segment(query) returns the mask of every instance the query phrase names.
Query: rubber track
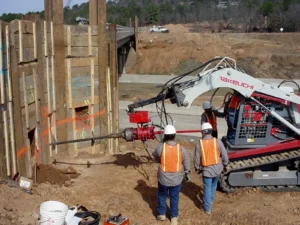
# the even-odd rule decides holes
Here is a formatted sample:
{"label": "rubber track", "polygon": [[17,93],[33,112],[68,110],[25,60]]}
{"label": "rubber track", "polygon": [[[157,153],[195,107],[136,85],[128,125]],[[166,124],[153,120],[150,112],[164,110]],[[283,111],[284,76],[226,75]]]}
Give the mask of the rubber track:
{"label": "rubber track", "polygon": [[[233,192],[239,187],[234,187],[229,184],[227,179],[230,172],[240,171],[241,170],[249,168],[271,164],[294,159],[300,159],[300,149],[296,149],[298,150],[291,150],[270,155],[267,156],[257,157],[249,159],[235,161],[228,164],[228,169],[226,173],[222,175],[221,180],[221,185],[222,189],[226,192]],[[281,192],[288,191],[286,192],[300,191],[300,187],[298,186],[265,186],[260,188],[263,189],[261,190],[268,192]]]}

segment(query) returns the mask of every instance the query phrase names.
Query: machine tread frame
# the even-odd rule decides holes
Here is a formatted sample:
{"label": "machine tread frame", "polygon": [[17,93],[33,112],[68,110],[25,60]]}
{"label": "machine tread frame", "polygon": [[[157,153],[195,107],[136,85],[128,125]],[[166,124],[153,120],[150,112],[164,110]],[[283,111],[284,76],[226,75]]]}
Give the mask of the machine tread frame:
{"label": "machine tread frame", "polygon": [[[227,192],[228,193],[232,193],[236,191],[239,187],[235,187],[230,185],[228,182],[228,175],[232,172],[236,172],[240,170],[247,169],[251,168],[265,165],[272,164],[289,160],[298,159],[300,159],[300,149],[295,149],[297,150],[288,150],[283,152],[271,154],[271,155],[256,157],[249,159],[233,161],[228,163],[226,174],[222,174],[220,180],[220,185],[223,191]],[[296,192],[300,191],[300,186],[295,186],[291,185],[293,186],[257,186],[264,191],[269,192]]]}

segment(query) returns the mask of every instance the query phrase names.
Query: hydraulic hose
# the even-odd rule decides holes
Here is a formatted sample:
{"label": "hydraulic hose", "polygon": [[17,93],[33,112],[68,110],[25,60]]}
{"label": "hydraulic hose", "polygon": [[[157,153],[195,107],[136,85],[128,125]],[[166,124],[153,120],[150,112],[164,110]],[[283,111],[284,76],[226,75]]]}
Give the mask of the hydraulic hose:
{"label": "hydraulic hose", "polygon": [[[98,212],[94,211],[87,211],[85,212],[79,212],[74,215],[77,217],[82,218],[83,220],[79,222],[79,225],[99,225],[101,217],[101,216]],[[89,219],[90,220],[90,218],[93,218],[93,221],[85,221],[84,219]]]}

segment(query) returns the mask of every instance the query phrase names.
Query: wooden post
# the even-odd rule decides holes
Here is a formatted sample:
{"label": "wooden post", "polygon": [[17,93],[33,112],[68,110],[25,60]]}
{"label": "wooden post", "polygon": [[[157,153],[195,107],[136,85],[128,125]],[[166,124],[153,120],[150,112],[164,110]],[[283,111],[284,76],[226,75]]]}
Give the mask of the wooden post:
{"label": "wooden post", "polygon": [[[116,25],[111,24],[110,26],[109,24],[109,32],[110,60],[109,64],[111,77],[111,81],[112,97],[111,95],[112,101],[112,119],[113,117],[112,124],[112,133],[118,133],[119,131],[119,111],[118,90],[118,84],[117,53],[117,36],[116,38],[117,33],[116,29]],[[114,151],[115,154],[118,150],[118,139],[115,139],[114,146],[113,145]]]}
{"label": "wooden post", "polygon": [[[66,99],[66,91],[65,86],[66,88],[65,69],[65,60],[64,37],[64,30],[63,19],[64,21],[63,12],[63,0],[52,0],[53,6],[53,21],[54,41],[55,61],[54,59],[55,67],[55,87],[56,91],[55,95],[60,97],[56,97],[56,121],[53,121],[56,123],[57,120],[62,120],[67,118]],[[58,140],[67,140],[68,136],[68,128],[66,123],[64,124],[60,124],[57,128],[57,134]],[[67,145],[61,145],[59,150],[65,153],[67,152]]]}
{"label": "wooden post", "polygon": [[[105,110],[104,114],[100,118],[100,136],[108,134],[107,127],[108,122],[107,105],[107,89],[106,85],[107,81],[106,77],[108,62],[107,55],[107,38],[106,33],[107,35],[106,28],[106,0],[98,0],[98,66],[99,88],[99,110]],[[100,142],[100,148],[101,152],[106,152],[108,145],[108,141],[109,140],[105,139]]]}
{"label": "wooden post", "polygon": [[[38,136],[40,136],[40,150],[39,154],[41,161],[43,164],[47,164],[49,161],[49,151],[47,151],[48,147],[47,135],[41,136],[43,132],[47,130],[47,117],[44,116],[48,116],[42,113],[46,108],[45,88],[44,75],[44,67],[43,60],[44,62],[43,45],[43,40],[42,38],[44,34],[43,32],[44,28],[44,22],[42,21],[37,21],[36,28],[37,40],[36,38],[37,44],[37,51],[38,67],[38,71],[37,82],[39,86],[38,91],[37,89],[38,101],[38,105],[39,109],[38,112],[40,120],[37,126],[39,127],[38,132]],[[46,47],[46,42],[45,45]]]}
{"label": "wooden post", "polygon": [[[1,151],[0,152],[0,178],[3,177],[3,178],[7,176],[8,172],[7,171],[6,152],[3,150]],[[3,129],[3,125],[4,121],[2,119],[2,113],[0,113],[0,149],[4,149],[6,150],[4,146]],[[2,109],[0,105],[1,111]]]}
{"label": "wooden post", "polygon": [[[15,20],[10,23],[10,45],[10,54],[11,60],[10,62],[12,85],[13,102],[14,114],[13,118],[14,122],[14,127],[18,129],[14,129],[15,144],[17,152],[25,147],[26,147],[26,143],[24,141],[23,130],[23,124],[22,119],[21,110],[20,91],[20,77],[17,53],[16,46],[15,32],[16,32],[18,25]],[[17,161],[18,163],[18,170],[21,176],[22,175],[27,176],[26,171],[26,154],[20,154]]]}
{"label": "wooden post", "polygon": [[53,3],[52,1],[54,0],[44,0],[44,9],[45,9],[44,13],[45,21],[49,22],[53,20]]}
{"label": "wooden post", "polygon": [[17,173],[17,165],[16,154],[15,135],[14,130],[13,103],[12,84],[11,72],[10,65],[11,67],[10,54],[10,47],[9,36],[10,38],[9,31],[9,26],[7,25],[5,30],[6,38],[6,43],[7,63],[7,75],[8,95],[8,104],[10,128],[11,145],[11,149],[12,169],[12,173],[15,174]]}
{"label": "wooden post", "polygon": [[98,18],[98,13],[97,8],[98,10],[97,4],[97,0],[89,0],[89,24],[92,25],[97,25],[98,23],[97,16]]}
{"label": "wooden post", "polygon": [[[4,31],[4,27],[1,21],[0,22],[0,108],[2,112],[3,113],[0,113],[0,148],[4,150],[0,150],[0,177],[10,176],[10,167],[9,146],[8,132],[7,119],[7,110],[3,105],[7,103],[6,98],[6,92],[4,74],[4,69],[3,58],[4,50],[5,48],[3,43],[2,42],[2,32]],[[5,138],[5,148],[3,144]],[[4,133],[3,135],[3,131],[4,129]]]}
{"label": "wooden post", "polygon": [[129,27],[132,28],[132,18],[130,16],[129,21]]}
{"label": "wooden post", "polygon": [[[111,99],[112,101],[111,85],[110,68],[107,68],[107,101],[107,105],[108,121],[108,133],[111,134],[113,133],[112,115],[112,104]],[[109,154],[113,154],[113,139],[109,139],[108,142],[108,148]]]}
{"label": "wooden post", "polygon": [[22,76],[23,90],[24,103],[25,111],[25,122],[27,131],[29,131],[30,127],[29,122],[29,115],[27,97],[27,92],[26,83],[25,76],[25,72],[22,72]]}
{"label": "wooden post", "polygon": [[[52,77],[52,91],[53,97],[52,95],[53,103],[53,113],[52,113],[54,120],[54,134],[55,142],[57,139],[57,133],[56,116],[56,111],[57,113],[56,106],[56,88],[55,83],[56,85],[55,78],[55,59],[54,61],[55,56],[54,39],[54,35],[53,22],[50,23],[51,29],[50,28],[51,34],[51,53]],[[56,155],[58,152],[58,147],[56,144],[55,149]]]}
{"label": "wooden post", "polygon": [[139,17],[135,16],[135,28],[134,26],[135,34],[135,48],[137,57],[137,59],[139,55],[138,42],[139,44],[138,33],[138,18]]}
{"label": "wooden post", "polygon": [[[91,107],[90,105],[91,109],[90,108],[91,112],[91,115],[95,114],[94,113],[94,106],[95,102],[94,98],[95,94],[94,85],[95,87],[94,76],[94,69],[95,71],[94,63],[94,59],[92,56],[91,61]],[[95,132],[95,124],[94,126],[95,122],[94,117],[91,117],[91,129],[94,134]],[[95,145],[93,145],[92,148],[92,154],[95,154]]]}

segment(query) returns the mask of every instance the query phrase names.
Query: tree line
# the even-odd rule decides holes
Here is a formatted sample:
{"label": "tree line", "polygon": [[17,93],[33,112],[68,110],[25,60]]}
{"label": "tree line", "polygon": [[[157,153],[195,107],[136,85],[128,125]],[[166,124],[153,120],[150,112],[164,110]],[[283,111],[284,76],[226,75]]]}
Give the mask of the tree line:
{"label": "tree line", "polygon": [[[133,22],[135,15],[139,18],[139,25],[143,26],[147,25],[187,23],[194,23],[206,21],[215,26],[216,22],[220,24],[216,29],[241,29],[246,32],[259,31],[268,31],[270,32],[279,31],[281,27],[288,32],[293,32],[300,31],[300,16],[298,15],[300,11],[300,0],[109,0],[107,3],[107,18],[108,22],[123,25],[129,25],[130,17]],[[88,18],[89,8],[88,2],[64,8],[65,24],[76,24],[75,18],[78,16]],[[16,19],[21,19],[22,14],[5,13],[0,18],[0,20],[9,21]],[[39,12],[29,12],[26,14],[39,14],[43,19],[44,15],[44,11]]]}

